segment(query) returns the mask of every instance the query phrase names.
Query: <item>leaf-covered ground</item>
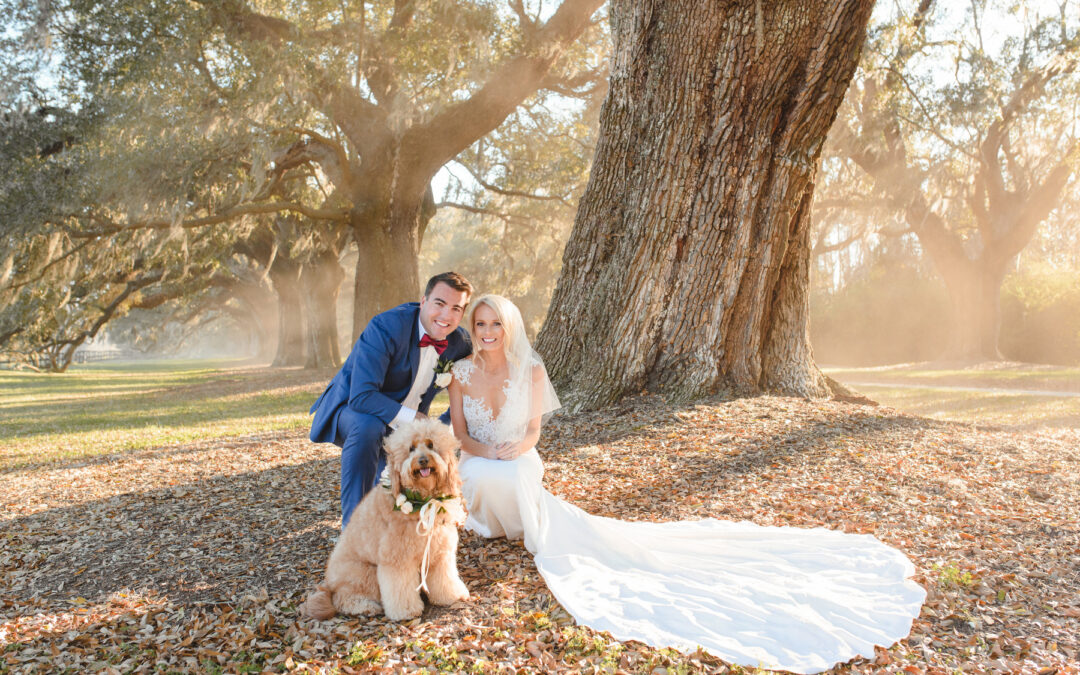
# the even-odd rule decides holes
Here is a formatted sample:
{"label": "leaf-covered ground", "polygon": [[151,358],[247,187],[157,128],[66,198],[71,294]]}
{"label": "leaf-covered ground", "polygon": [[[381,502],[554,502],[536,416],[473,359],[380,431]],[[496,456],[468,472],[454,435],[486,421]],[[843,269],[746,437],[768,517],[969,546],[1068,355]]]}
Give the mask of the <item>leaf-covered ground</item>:
{"label": "leaf-covered ground", "polygon": [[[723,672],[730,669],[706,653],[686,655],[618,642],[572,623],[554,602],[520,543],[463,536],[458,564],[474,598],[456,607],[431,610],[406,625],[375,619],[298,620],[294,608],[320,576],[337,530],[337,450],[309,443],[302,432],[280,431],[3,470],[0,497],[0,672],[259,672],[264,670],[514,672]],[[598,415],[555,419],[545,430],[541,446],[548,489],[596,514],[657,521],[709,517],[871,533],[908,553],[930,595],[908,639],[873,658],[839,666],[837,672],[1080,672],[1080,430],[1064,428],[1036,432],[939,422],[867,406],[768,397],[675,406],[654,398],[638,398]]]}

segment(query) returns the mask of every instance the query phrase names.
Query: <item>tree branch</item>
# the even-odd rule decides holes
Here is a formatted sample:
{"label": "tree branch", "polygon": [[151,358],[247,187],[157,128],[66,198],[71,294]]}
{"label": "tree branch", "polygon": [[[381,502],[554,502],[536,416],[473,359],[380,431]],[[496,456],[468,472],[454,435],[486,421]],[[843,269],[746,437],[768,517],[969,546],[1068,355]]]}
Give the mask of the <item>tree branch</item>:
{"label": "tree branch", "polygon": [[385,145],[390,133],[386,113],[375,104],[365,98],[358,90],[351,86],[332,82],[329,78],[324,78],[320,84],[307,95],[308,100],[325,114],[339,128],[361,157],[370,159],[376,152],[379,147]]}
{"label": "tree branch", "polygon": [[1072,147],[1067,155],[1049,173],[1042,182],[1028,193],[1010,227],[1007,228],[992,241],[993,254],[1003,261],[1010,259],[1022,250],[1032,238],[1038,226],[1060,202],[1062,193],[1072,175],[1074,165],[1080,152],[1080,143]]}
{"label": "tree branch", "polygon": [[864,226],[857,229],[855,233],[843,240],[834,244],[825,244],[824,240],[827,233],[824,229],[811,250],[811,255],[815,257],[821,256],[833,252],[845,249],[866,236],[866,228]]}
{"label": "tree branch", "polygon": [[516,220],[521,221],[528,220],[525,218],[507,213],[466,204],[453,202],[440,202],[435,204],[436,209],[446,207],[459,209],[476,214],[496,217],[508,224]]}
{"label": "tree branch", "polygon": [[979,157],[988,206],[991,211],[1003,208],[1009,200],[999,154],[1007,142],[1008,128],[1030,103],[1043,95],[1047,83],[1058,75],[1072,72],[1076,66],[1076,61],[1072,53],[1078,44],[1075,40],[1042,67],[1030,72],[1012,93],[1009,100],[1001,109],[1001,117],[991,124],[979,146]]}
{"label": "tree branch", "polygon": [[101,316],[87,329],[80,331],[70,338],[55,340],[47,344],[45,348],[53,350],[57,356],[51,358],[53,370],[63,371],[69,366],[74,356],[75,350],[88,339],[95,337],[102,327],[112,319],[131,295],[141,289],[159,281],[164,277],[165,272],[159,270],[131,280],[127,282],[123,291],[108,305],[101,309]]}
{"label": "tree branch", "polygon": [[223,29],[242,39],[263,42],[276,46],[285,41],[297,39],[301,36],[301,31],[292,23],[286,20],[258,13],[249,9],[242,0],[194,0],[207,8],[214,23]]}
{"label": "tree branch", "polygon": [[55,258],[44,264],[39,270],[37,276],[23,280],[17,283],[13,281],[12,283],[0,288],[0,290],[14,290],[29,284],[35,283],[43,278],[46,271],[51,267],[83,249],[90,244],[92,240],[86,240]]}
{"label": "tree branch", "polygon": [[487,190],[504,196],[524,198],[542,201],[556,201],[568,207],[574,206],[563,197],[558,195],[541,195],[514,190],[501,188],[484,180],[473,168],[462,162],[456,161],[455,163],[465,169],[481,187]]}
{"label": "tree branch", "polygon": [[[319,165],[337,189],[344,193],[350,192],[353,178],[351,166],[345,149],[341,144],[315,131],[294,126],[289,131],[310,137],[293,143],[287,150],[273,157],[275,170],[282,172],[301,164],[314,163]],[[268,198],[273,193],[273,189],[264,189],[257,198],[262,199]]]}
{"label": "tree branch", "polygon": [[512,58],[496,69],[487,82],[468,99],[450,106],[426,123],[409,128],[402,140],[402,152],[416,164],[425,180],[474,142],[494,129],[526,98],[539,88],[552,65],[588,26],[591,15],[603,4],[603,0],[565,0],[543,27],[537,29],[535,39],[524,52]]}
{"label": "tree branch", "polygon": [[[207,8],[213,22],[233,38],[246,41],[263,42],[275,47],[286,41],[310,40],[352,46],[358,35],[363,36],[363,26],[346,23],[329,29],[304,33],[299,27],[287,20],[258,13],[249,9],[242,0],[194,0]],[[309,62],[309,67],[315,70],[316,76],[307,88],[306,98],[339,126],[349,140],[361,153],[372,144],[367,140],[373,127],[385,122],[385,116],[374,104],[363,97],[357,90],[322,71],[314,64]],[[412,1],[404,3],[413,6]]]}

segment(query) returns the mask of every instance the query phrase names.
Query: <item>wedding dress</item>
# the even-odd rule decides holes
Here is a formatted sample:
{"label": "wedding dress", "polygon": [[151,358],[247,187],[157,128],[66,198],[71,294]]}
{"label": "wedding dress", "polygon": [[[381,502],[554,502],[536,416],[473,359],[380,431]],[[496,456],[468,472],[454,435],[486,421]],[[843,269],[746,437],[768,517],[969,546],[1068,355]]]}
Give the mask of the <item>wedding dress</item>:
{"label": "wedding dress", "polygon": [[[875,645],[888,646],[907,636],[924,600],[925,590],[909,578],[915,568],[903,554],[869,535],[850,534],[821,528],[770,527],[711,519],[662,523],[626,521],[591,515],[544,490],[542,485],[543,465],[534,447],[513,461],[491,460],[463,453],[460,471],[469,515],[465,527],[483,536],[521,538],[555,598],[580,623],[623,640],[634,639],[655,647],[672,647],[688,652],[700,647],[730,663],[813,674],[858,656],[873,658]],[[487,445],[520,438],[530,408],[521,388],[507,381],[505,402],[496,413],[487,401],[463,394],[462,407],[470,437]],[[469,359],[456,362],[453,375],[466,388],[476,367]]]}

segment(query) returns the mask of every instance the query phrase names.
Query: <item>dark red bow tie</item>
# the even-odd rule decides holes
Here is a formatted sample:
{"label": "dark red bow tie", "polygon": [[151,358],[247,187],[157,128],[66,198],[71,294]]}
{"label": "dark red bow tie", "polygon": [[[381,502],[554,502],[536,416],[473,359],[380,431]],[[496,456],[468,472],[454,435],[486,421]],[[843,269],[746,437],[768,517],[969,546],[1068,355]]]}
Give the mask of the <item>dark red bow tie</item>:
{"label": "dark red bow tie", "polygon": [[440,355],[445,351],[448,345],[448,341],[446,339],[438,340],[433,339],[428,335],[424,335],[421,339],[419,344],[420,348],[428,346],[433,346]]}

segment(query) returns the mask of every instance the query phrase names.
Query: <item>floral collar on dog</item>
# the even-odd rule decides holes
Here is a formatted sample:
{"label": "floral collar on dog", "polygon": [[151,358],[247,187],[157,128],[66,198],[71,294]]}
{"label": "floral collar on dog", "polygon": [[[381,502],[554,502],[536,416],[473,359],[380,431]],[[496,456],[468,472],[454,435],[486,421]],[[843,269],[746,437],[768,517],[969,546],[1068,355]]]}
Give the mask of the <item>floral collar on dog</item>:
{"label": "floral collar on dog", "polygon": [[[430,502],[435,501],[442,502],[456,498],[450,495],[444,495],[425,498],[417,492],[406,488],[400,493],[396,495],[393,510],[398,510],[406,514],[419,513],[422,508]],[[440,504],[439,511],[446,511],[445,507]]]}
{"label": "floral collar on dog", "polygon": [[[406,488],[395,496],[395,503],[393,510],[400,511],[405,514],[419,513],[422,508],[430,502],[435,501],[443,502],[455,499],[453,495],[444,495],[425,498],[415,491]],[[392,489],[389,473],[389,467],[385,467],[380,479],[380,485],[388,491]],[[447,511],[446,507],[440,504],[438,511]]]}

